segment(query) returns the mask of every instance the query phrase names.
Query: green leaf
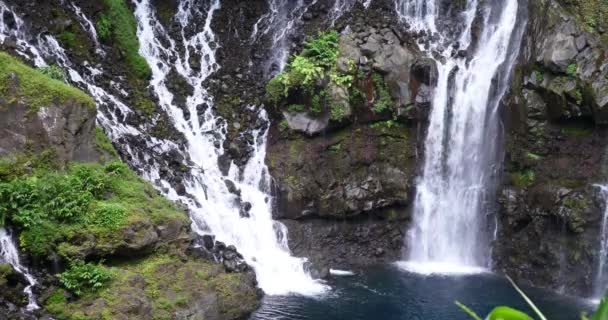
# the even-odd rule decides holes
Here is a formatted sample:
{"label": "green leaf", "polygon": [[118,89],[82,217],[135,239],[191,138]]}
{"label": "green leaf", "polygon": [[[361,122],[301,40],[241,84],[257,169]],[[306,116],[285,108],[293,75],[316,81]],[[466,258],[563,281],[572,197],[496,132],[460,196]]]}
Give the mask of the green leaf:
{"label": "green leaf", "polygon": [[516,290],[524,299],[528,304],[535,312],[539,317],[542,320],[547,320],[547,319],[536,306],[532,301],[515,283],[508,275],[507,278],[512,285]]}
{"label": "green leaf", "polygon": [[476,320],[482,320],[475,312],[463,304],[458,301],[455,301],[455,304],[472,318]]}
{"label": "green leaf", "polygon": [[492,310],[492,312],[488,315],[487,319],[490,320],[534,320],[530,316],[518,310],[508,307],[503,306],[499,306]]}
{"label": "green leaf", "polygon": [[591,319],[592,320],[604,320],[608,319],[608,297],[604,298],[598,307],[598,309]]}

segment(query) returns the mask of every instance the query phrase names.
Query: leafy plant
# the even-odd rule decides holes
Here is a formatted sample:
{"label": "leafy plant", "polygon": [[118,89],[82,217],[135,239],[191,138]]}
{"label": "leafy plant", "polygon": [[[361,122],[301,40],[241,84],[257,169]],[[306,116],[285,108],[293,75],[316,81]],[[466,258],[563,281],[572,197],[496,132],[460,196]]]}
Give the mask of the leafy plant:
{"label": "leafy plant", "polygon": [[346,106],[342,104],[332,104],[331,109],[330,118],[335,121],[339,121],[347,117],[348,110]]}
{"label": "leafy plant", "polygon": [[351,75],[343,75],[336,73],[332,73],[331,76],[331,80],[336,84],[343,87],[350,88],[353,84],[354,77]]}
{"label": "leafy plant", "polygon": [[339,53],[339,36],[336,31],[320,32],[317,37],[309,40],[305,42],[302,56],[309,58],[317,65],[325,68],[329,68],[333,67],[337,60]]}
{"label": "leafy plant", "polygon": [[65,45],[70,48],[75,48],[77,43],[76,36],[73,32],[69,31],[63,31],[59,36],[59,40]]}
{"label": "leafy plant", "polygon": [[80,260],[75,260],[71,262],[68,270],[58,276],[61,284],[68,290],[78,296],[84,295],[84,293],[97,291],[106,285],[111,279],[111,274],[105,268],[98,264],[86,263]]}
{"label": "leafy plant", "polygon": [[289,79],[290,79],[290,85],[297,86],[309,87],[315,83],[319,79],[323,76],[324,71],[322,67],[316,64],[311,60],[303,56],[294,56],[293,60],[290,64],[290,69],[291,71]]}
{"label": "leafy plant", "polygon": [[58,80],[64,82],[66,82],[66,75],[63,69],[57,65],[49,65],[39,69],[40,72],[45,75],[53,79]]}
{"label": "leafy plant", "polygon": [[127,212],[125,208],[121,205],[116,203],[100,203],[95,210],[92,218],[90,222],[91,223],[97,226],[100,226],[111,230],[115,230],[122,225],[124,221],[127,216]]}
{"label": "leafy plant", "polygon": [[133,14],[129,8],[125,0],[103,0],[106,10],[107,21],[111,21],[111,35],[116,44],[125,54],[125,61],[133,73],[140,79],[148,79],[151,75],[151,70],[147,62],[139,53],[139,41],[137,35],[137,23]]}
{"label": "leafy plant", "polygon": [[304,105],[298,104],[292,104],[288,106],[287,109],[290,113],[300,113],[305,111],[306,109]]}
{"label": "leafy plant", "polygon": [[567,66],[567,68],[566,73],[571,76],[575,76],[578,70],[578,68],[577,64],[571,64]]}
{"label": "leafy plant", "polygon": [[375,72],[372,76],[376,92],[376,98],[374,102],[373,111],[376,113],[381,113],[392,110],[394,107],[394,103],[391,96],[389,91],[381,75]]}
{"label": "leafy plant", "polygon": [[322,92],[313,96],[311,103],[311,107],[310,112],[314,115],[318,115],[322,113],[322,100],[324,100],[326,94],[324,90]]}
{"label": "leafy plant", "polygon": [[108,16],[104,14],[102,14],[97,22],[95,26],[96,27],[96,31],[99,39],[103,41],[109,41],[112,35],[112,23]]}

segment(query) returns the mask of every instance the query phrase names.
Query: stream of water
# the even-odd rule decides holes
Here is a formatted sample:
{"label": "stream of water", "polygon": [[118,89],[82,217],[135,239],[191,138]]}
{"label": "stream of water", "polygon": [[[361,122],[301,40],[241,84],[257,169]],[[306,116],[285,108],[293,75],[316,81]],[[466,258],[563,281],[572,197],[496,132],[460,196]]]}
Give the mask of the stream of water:
{"label": "stream of water", "polygon": [[14,270],[22,275],[28,283],[24,290],[24,292],[28,298],[28,304],[26,308],[29,312],[40,308],[36,301],[36,297],[33,292],[33,287],[37,284],[36,280],[26,267],[21,264],[17,248],[10,233],[4,228],[0,228],[0,263],[6,263],[12,266]]}
{"label": "stream of water", "polygon": [[[508,76],[520,44],[511,47],[512,39],[518,36],[515,28],[519,6],[517,0],[493,1],[467,0],[463,13],[453,18],[447,18],[439,11],[442,4],[437,0],[397,0],[394,5],[402,19],[410,24],[415,30],[424,31],[433,39],[429,45],[421,45],[423,49],[439,53],[440,59],[436,59],[438,68],[438,81],[434,93],[428,131],[425,143],[425,158],[422,175],[418,179],[414,206],[413,225],[408,233],[407,241],[411,249],[403,266],[411,270],[426,273],[445,273],[478,272],[490,266],[490,240],[487,229],[492,220],[488,215],[488,204],[492,203],[497,165],[500,160],[500,122],[497,112],[499,101],[506,89],[504,78]],[[480,19],[481,31],[475,41],[473,24]],[[444,21],[456,26],[456,33],[453,28],[444,28]],[[467,50],[467,54],[456,54],[461,50]]]}

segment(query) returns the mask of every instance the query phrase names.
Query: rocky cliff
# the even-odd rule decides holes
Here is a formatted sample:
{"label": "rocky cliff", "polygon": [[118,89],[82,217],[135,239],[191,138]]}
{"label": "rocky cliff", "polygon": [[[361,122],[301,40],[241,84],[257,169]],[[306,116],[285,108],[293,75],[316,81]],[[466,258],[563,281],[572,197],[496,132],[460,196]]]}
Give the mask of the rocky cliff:
{"label": "rocky cliff", "polygon": [[181,319],[242,319],[257,307],[260,295],[256,287],[255,276],[242,261],[235,248],[207,241],[203,250],[196,244],[197,238],[191,231],[185,210],[161,197],[156,191],[116,158],[117,154],[104,132],[95,127],[96,109],[93,100],[82,92],[25,65],[16,58],[0,52],[1,89],[3,93],[0,108],[6,116],[0,120],[2,130],[0,168],[0,223],[19,233],[18,243],[27,262],[40,282],[34,292],[43,308],[31,313],[20,313],[27,303],[24,295],[25,279],[0,257],[0,319],[32,319],[51,316],[58,319],[146,319],[154,317]]}
{"label": "rocky cliff", "polygon": [[[288,15],[294,24],[265,25],[264,14],[271,10],[269,2],[225,0],[209,22],[216,35],[210,46],[216,48],[217,70],[201,84],[192,85],[173,67],[165,82],[173,102],[187,118],[203,118],[209,107],[222,117],[226,130],[218,165],[225,175],[233,162],[241,171],[254,152],[253,131],[269,128],[266,163],[273,178],[274,218],[288,225],[290,246],[294,255],[310,257],[315,264],[336,268],[395,261],[407,251],[404,237],[409,225],[416,182],[424,157],[423,144],[436,75],[435,62],[423,52],[433,40],[433,34],[413,33],[397,17],[393,0],[373,0],[368,8],[354,0],[349,10],[337,13],[331,0],[306,3],[306,8]],[[527,23],[521,50],[509,93],[504,99],[501,112],[506,134],[504,167],[496,211],[498,230],[493,249],[495,268],[538,286],[585,294],[590,292],[597,266],[600,223],[605,204],[594,184],[606,182],[605,167],[608,81],[606,75],[605,5],[598,1],[543,1],[520,1],[526,9]],[[91,37],[91,26],[66,1],[11,1],[5,2],[22,15],[33,36],[53,35],[59,40],[75,71],[92,74],[100,88],[123,100],[133,112],[127,112],[110,101],[93,108],[91,99],[69,88],[43,85],[20,77],[33,71],[1,62],[0,107],[6,116],[0,119],[0,156],[18,159],[20,173],[0,172],[3,181],[33,174],[41,161],[33,155],[49,155],[48,146],[53,146],[54,170],[67,170],[74,161],[109,161],[118,155],[144,176],[156,167],[161,168],[155,181],[165,180],[179,195],[187,197],[185,185],[193,165],[186,150],[187,142],[148,85],[151,70],[140,58],[130,1],[72,1],[91,20],[98,38]],[[106,259],[106,266],[121,274],[105,292],[79,300],[59,289],[42,297],[50,299],[49,311],[67,318],[85,315],[96,319],[110,311],[114,317],[149,317],[167,304],[178,319],[201,313],[211,318],[239,318],[256,306],[254,283],[251,273],[226,273],[224,269],[187,253],[191,238],[187,217],[130,173],[126,177],[142,192],[122,195],[156,203],[159,207],[139,206],[132,220],[108,239],[105,234],[75,231],[53,241],[51,251],[42,253],[43,259],[31,259],[34,265],[48,269],[57,254],[64,267],[68,265],[61,253],[89,261]],[[176,20],[181,1],[150,1],[160,22],[174,40],[200,31],[206,26],[203,12],[185,32]],[[141,134],[126,135],[114,141],[115,151],[95,124],[96,111],[138,129]],[[200,86],[209,90],[213,103],[201,103],[194,112],[186,107],[187,99]],[[213,253],[234,258],[238,253],[208,239],[206,244]],[[15,36],[5,38],[1,48],[15,56],[21,41]],[[464,3],[456,0],[439,8],[456,16]],[[277,52],[294,55],[282,74]],[[270,116],[270,125],[250,106],[264,105]],[[11,27],[20,24],[16,17],[3,10],[3,22]],[[329,46],[330,57],[315,55],[315,45]],[[193,52],[189,57],[193,65],[210,58]],[[286,35],[280,42],[270,28],[284,28]],[[185,296],[174,296],[175,284],[189,289]],[[242,265],[229,259],[228,270],[244,269]],[[204,282],[203,288],[188,285],[189,278]],[[138,255],[137,262],[122,264],[122,258]],[[163,273],[174,273],[174,284],[160,277]],[[176,45],[175,51],[183,53],[193,48]],[[462,49],[454,53],[466,58],[469,53]],[[48,287],[59,288],[56,279]],[[110,21],[123,21],[112,28]],[[106,71],[95,75],[95,67]],[[206,10],[209,4],[196,3]],[[153,294],[159,289],[165,296]]]}
{"label": "rocky cliff", "polygon": [[526,280],[534,284],[573,293],[588,295],[596,279],[602,218],[606,202],[594,184],[605,184],[605,157],[607,144],[605,111],[607,99],[607,57],[602,25],[591,24],[589,12],[582,13],[586,6],[597,5],[595,14],[601,15],[604,9],[600,4],[564,3],[553,1],[530,1],[529,6],[529,21],[510,97],[504,107],[505,120],[509,131],[506,148],[504,185],[501,192],[499,210],[500,227],[495,254],[496,266],[522,280]]}

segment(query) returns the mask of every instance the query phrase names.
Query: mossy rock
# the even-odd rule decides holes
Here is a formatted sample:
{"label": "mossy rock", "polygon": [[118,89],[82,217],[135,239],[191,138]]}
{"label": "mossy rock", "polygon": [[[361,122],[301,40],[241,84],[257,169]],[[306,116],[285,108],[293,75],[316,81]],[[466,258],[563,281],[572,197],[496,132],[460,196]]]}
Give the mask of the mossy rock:
{"label": "mossy rock", "polygon": [[225,273],[221,265],[199,260],[180,261],[175,257],[160,255],[111,267],[110,269],[115,278],[109,286],[96,293],[86,295],[77,300],[70,300],[64,290],[57,288],[45,303],[46,309],[58,319],[207,319],[244,319],[258,307],[258,295],[252,275],[240,273]]}
{"label": "mossy rock", "polygon": [[92,98],[80,90],[68,85],[61,81],[50,78],[39,71],[31,68],[15,58],[3,52],[0,52],[0,91],[5,99],[24,99],[32,112],[38,111],[41,107],[47,107],[53,105],[63,105],[69,103],[76,103],[94,109],[96,104]]}

